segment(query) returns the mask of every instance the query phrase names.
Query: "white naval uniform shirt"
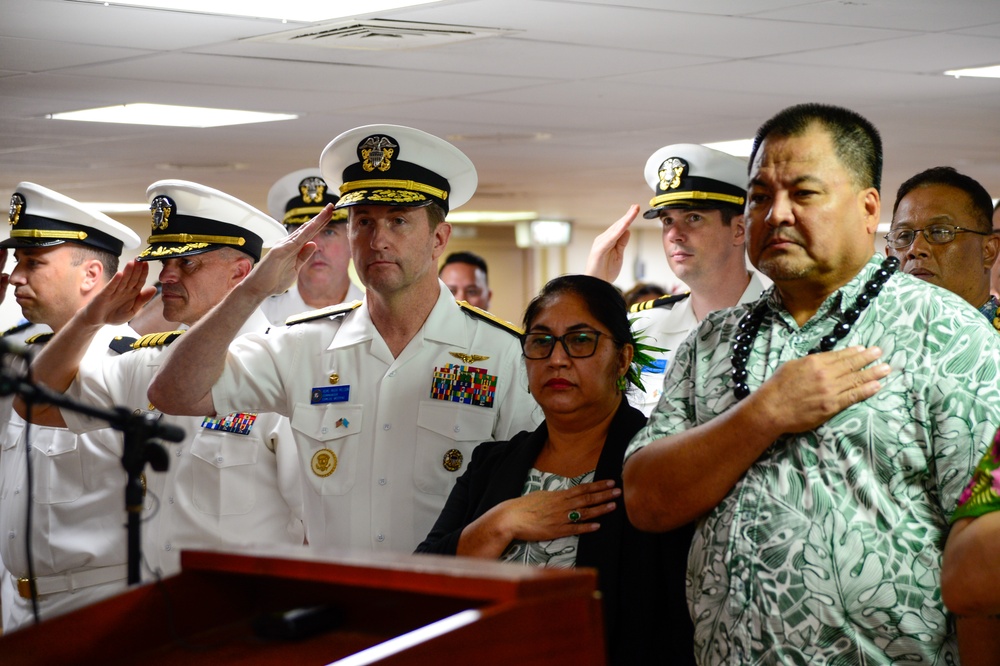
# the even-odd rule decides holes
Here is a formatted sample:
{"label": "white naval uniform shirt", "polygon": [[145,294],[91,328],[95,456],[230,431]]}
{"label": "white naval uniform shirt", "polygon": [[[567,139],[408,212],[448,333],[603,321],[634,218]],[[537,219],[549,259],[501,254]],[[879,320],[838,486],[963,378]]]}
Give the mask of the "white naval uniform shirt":
{"label": "white naval uniform shirt", "polygon": [[[283,326],[287,317],[316,309],[304,302],[296,284],[283,293],[270,296],[261,304],[260,309],[273,326]],[[351,281],[343,303],[363,300],[364,292]]]}
{"label": "white naval uniform shirt", "polygon": [[[188,436],[180,443],[165,443],[170,467],[166,472],[145,471],[147,486],[142,533],[143,554],[153,570],[160,569],[165,576],[180,571],[179,551],[183,548],[221,548],[261,543],[303,544],[304,531],[301,521],[301,489],[298,482],[298,466],[288,420],[268,412],[254,415],[247,435],[205,426],[203,417],[162,415],[164,421],[182,427]],[[140,348],[84,365],[67,393],[78,399],[106,406],[121,404],[132,410],[154,411],[146,396],[151,379],[170,352],[169,346]],[[262,314],[256,311],[240,331],[266,331],[268,324]],[[81,432],[94,425],[89,419],[62,413],[70,428]],[[251,413],[250,409],[237,407],[228,412]]]}
{"label": "white naval uniform shirt", "polygon": [[[124,500],[125,474],[121,464],[122,451],[117,433],[105,427],[79,436],[65,429],[31,425],[29,432],[34,489],[32,544],[35,576],[41,578],[72,572],[76,573],[104,567],[120,567],[120,572],[109,569],[116,577],[101,584],[70,591],[47,594],[39,596],[39,612],[42,619],[63,614],[122,591],[127,587],[126,513]],[[11,413],[3,425],[0,458],[0,556],[13,579],[28,576],[24,529],[27,506],[25,423],[16,413]],[[6,632],[34,621],[29,600],[5,593],[3,597],[3,625]],[[102,329],[92,341],[85,358],[98,359],[104,356],[112,338],[118,335],[136,335],[128,326],[109,326]],[[101,428],[103,422],[94,421],[94,428]]]}
{"label": "white naval uniform shirt", "polygon": [[[646,390],[642,392],[635,388],[631,389],[628,396],[629,402],[648,417],[656,406],[662,394],[664,379],[667,373],[667,368],[679,346],[699,324],[692,307],[690,296],[671,305],[630,313],[630,318],[635,320],[632,326],[634,332],[640,336],[649,336],[643,342],[668,349],[666,353],[650,355],[655,359],[665,359],[666,365],[660,372],[642,371],[641,379]],[[750,270],[750,281],[737,304],[742,304],[756,300],[767,286],[758,273]]]}
{"label": "white naval uniform shirt", "polygon": [[[396,359],[372,323],[366,301],[346,314],[318,319],[237,339],[230,347],[225,371],[211,392],[216,410],[226,412],[238,403],[289,415],[302,465],[306,527],[310,544],[411,553],[433,526],[457,478],[463,473],[475,446],[484,441],[508,439],[519,431],[534,429],[542,414],[529,393],[518,337],[510,331],[463,311],[442,281],[438,300],[425,323]],[[490,406],[454,402],[463,392],[454,381],[496,379]]]}

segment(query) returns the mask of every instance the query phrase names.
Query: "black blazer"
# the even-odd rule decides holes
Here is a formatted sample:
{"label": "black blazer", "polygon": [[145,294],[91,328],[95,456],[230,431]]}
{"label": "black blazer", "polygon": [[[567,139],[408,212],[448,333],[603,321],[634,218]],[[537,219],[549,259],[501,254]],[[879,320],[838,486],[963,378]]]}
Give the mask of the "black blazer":
{"label": "black blazer", "polygon": [[[597,519],[601,529],[580,536],[576,566],[597,568],[602,597],[610,664],[693,664],[693,628],[685,602],[685,570],[694,524],[663,534],[639,532],[628,520],[623,503],[619,497],[616,510]],[[469,466],[458,480],[430,534],[417,548],[418,553],[455,554],[462,529],[495,505],[521,495],[524,483],[547,438],[547,426],[544,422],[533,432],[521,432],[509,441],[483,443],[474,450]],[[630,440],[646,423],[646,418],[623,399],[613,420],[596,468],[595,480],[613,479],[621,487],[624,452]]]}

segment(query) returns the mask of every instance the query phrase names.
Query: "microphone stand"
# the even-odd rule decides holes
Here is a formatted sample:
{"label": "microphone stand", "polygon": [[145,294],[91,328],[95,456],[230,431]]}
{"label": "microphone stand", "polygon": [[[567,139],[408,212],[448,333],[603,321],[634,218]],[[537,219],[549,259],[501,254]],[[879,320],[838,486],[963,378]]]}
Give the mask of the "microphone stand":
{"label": "microphone stand", "polygon": [[35,384],[0,363],[0,396],[19,394],[27,404],[48,404],[93,418],[105,421],[113,428],[122,432],[124,436],[124,449],[122,457],[122,464],[127,474],[125,501],[127,516],[127,559],[128,585],[140,583],[141,545],[140,536],[143,501],[143,484],[141,476],[147,462],[157,471],[165,471],[168,466],[168,457],[165,449],[157,440],[180,442],[186,437],[182,428],[168,423],[160,423],[158,418],[151,414],[138,411],[134,413],[123,407],[108,410],[81,403],[40,384]]}

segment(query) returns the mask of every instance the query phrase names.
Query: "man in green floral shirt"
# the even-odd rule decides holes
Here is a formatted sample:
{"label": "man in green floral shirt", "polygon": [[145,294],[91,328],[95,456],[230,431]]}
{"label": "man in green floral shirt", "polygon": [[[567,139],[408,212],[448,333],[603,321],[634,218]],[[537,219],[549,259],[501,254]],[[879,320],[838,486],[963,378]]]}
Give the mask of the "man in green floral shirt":
{"label": "man in green floral shirt", "polygon": [[896,270],[898,263],[875,254],[874,239],[880,211],[881,141],[873,125],[852,111],[820,105],[803,105],[783,110],[759,129],[751,159],[747,209],[750,260],[775,283],[757,302],[711,314],[677,350],[659,406],[627,451],[623,488],[630,519],[641,529],[663,530],[701,518],[688,563],[689,605],[695,625],[696,654],[701,664],[949,664],[958,660],[954,624],[941,601],[939,575],[948,519],[965,482],[1000,420],[1000,340],[982,317],[960,300]]}

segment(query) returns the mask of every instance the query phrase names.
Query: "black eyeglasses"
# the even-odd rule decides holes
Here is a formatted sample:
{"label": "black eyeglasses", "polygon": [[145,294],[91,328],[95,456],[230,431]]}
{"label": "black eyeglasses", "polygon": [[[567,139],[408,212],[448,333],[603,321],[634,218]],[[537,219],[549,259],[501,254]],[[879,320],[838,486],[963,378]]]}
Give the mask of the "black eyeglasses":
{"label": "black eyeglasses", "polygon": [[526,333],[522,339],[522,348],[525,358],[535,360],[545,359],[550,357],[557,341],[561,343],[567,355],[573,358],[585,358],[595,355],[601,332],[593,330],[578,330],[559,336],[542,333]]}
{"label": "black eyeglasses", "polygon": [[984,232],[951,225],[933,225],[919,230],[907,229],[901,229],[889,233],[884,236],[889,248],[900,249],[908,248],[916,238],[916,234],[920,233],[929,244],[940,245],[952,242],[955,238],[957,233],[965,232],[988,236],[992,232]]}

